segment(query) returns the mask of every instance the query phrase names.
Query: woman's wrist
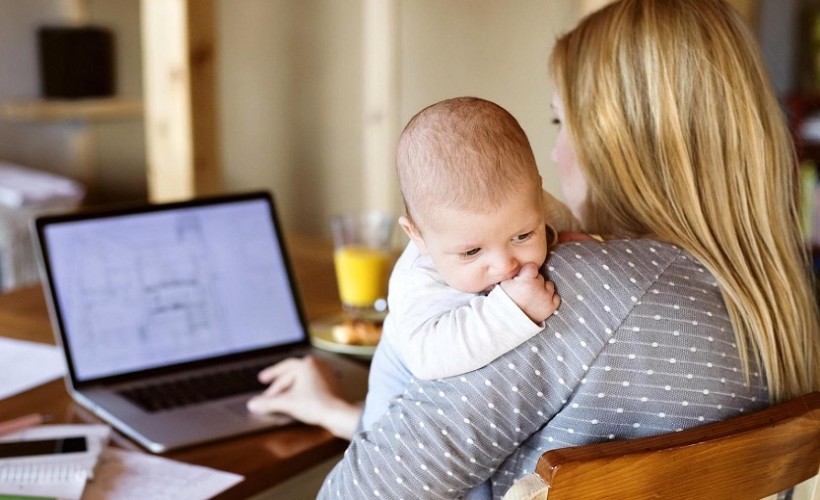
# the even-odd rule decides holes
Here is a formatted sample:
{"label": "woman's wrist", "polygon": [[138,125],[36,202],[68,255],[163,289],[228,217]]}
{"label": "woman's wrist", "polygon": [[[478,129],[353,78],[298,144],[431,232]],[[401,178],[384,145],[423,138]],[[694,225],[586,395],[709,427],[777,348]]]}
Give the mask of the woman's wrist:
{"label": "woman's wrist", "polygon": [[323,421],[318,423],[335,436],[347,440],[351,440],[355,432],[362,410],[361,405],[350,403],[342,399],[336,399],[332,403],[327,405],[323,412]]}

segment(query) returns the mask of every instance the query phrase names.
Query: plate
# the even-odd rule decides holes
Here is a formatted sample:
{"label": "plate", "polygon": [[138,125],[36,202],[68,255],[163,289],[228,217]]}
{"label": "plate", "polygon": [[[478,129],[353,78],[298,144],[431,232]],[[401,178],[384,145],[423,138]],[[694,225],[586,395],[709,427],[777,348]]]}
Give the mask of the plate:
{"label": "plate", "polygon": [[377,346],[348,344],[335,341],[332,336],[332,327],[343,319],[342,315],[332,317],[314,321],[309,324],[309,333],[311,344],[316,347],[331,352],[349,355],[368,359],[372,358]]}

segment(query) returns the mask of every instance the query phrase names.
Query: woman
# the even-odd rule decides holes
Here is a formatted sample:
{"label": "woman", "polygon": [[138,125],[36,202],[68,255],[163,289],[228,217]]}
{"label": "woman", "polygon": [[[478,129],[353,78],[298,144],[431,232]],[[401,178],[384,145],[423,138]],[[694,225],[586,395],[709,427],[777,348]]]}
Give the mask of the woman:
{"label": "woman", "polygon": [[[531,472],[538,457],[547,449],[666,433],[740,415],[820,388],[820,323],[797,213],[797,169],[790,139],[752,38],[737,13],[721,0],[623,0],[592,14],[557,42],[550,63],[557,90],[552,106],[561,129],[553,153],[568,203],[589,232],[613,235],[605,243],[577,242],[558,246],[547,261],[549,273],[564,301],[543,332],[482,369],[455,379],[411,383],[371,428],[355,435],[344,457],[325,482],[319,498],[377,498],[456,497],[488,479],[494,496],[502,496],[517,478]],[[377,354],[372,365],[371,384],[395,368]]]}

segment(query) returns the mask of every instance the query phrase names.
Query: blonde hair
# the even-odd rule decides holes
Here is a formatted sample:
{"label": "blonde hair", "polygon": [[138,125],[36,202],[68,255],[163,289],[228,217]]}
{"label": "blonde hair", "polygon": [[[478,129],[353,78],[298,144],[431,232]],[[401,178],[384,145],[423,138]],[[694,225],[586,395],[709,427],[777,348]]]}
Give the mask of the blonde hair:
{"label": "blonde hair", "polygon": [[527,183],[532,184],[534,196],[540,201],[541,180],[530,145],[525,133],[513,116],[497,104],[476,97],[459,97],[436,103],[422,110],[409,121],[399,139],[396,161],[399,184],[408,214],[417,222],[427,208],[432,206],[474,210],[478,212],[487,212],[517,193],[516,189]]}
{"label": "blonde hair", "polygon": [[565,121],[581,167],[589,184],[585,224],[587,231],[651,236],[680,246],[695,255],[715,276],[730,314],[747,381],[752,360],[763,368],[773,401],[782,401],[820,388],[820,322],[813,290],[808,251],[801,237],[798,209],[798,172],[792,142],[754,41],[739,15],[722,0],[621,0],[590,15],[557,42],[549,63],[565,109]]}

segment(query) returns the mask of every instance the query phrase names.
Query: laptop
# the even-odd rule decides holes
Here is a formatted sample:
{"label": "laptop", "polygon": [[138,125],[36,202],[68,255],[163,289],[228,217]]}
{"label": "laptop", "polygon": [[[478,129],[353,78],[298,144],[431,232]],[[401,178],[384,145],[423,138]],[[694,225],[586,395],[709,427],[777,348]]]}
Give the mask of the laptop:
{"label": "laptop", "polygon": [[[246,400],[265,389],[255,378],[260,369],[289,356],[302,356],[312,351],[306,325],[270,193],[260,192],[204,198],[182,202],[44,216],[35,219],[40,268],[55,336],[64,353],[67,364],[66,386],[73,399],[149,450],[157,453],[291,423],[290,419],[282,415],[254,416],[245,409]],[[353,398],[363,398],[366,389],[367,371],[360,363],[327,354]]]}

